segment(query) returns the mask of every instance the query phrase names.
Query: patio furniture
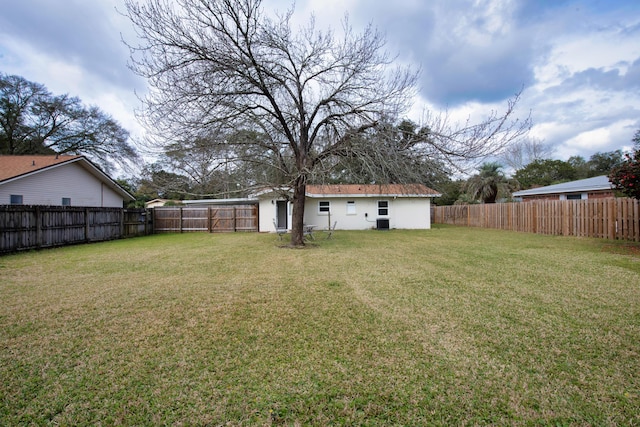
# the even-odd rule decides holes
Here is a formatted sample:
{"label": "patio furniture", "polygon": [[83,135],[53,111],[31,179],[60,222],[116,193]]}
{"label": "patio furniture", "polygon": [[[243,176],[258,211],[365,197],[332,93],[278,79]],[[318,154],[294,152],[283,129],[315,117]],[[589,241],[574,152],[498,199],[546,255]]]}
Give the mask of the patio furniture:
{"label": "patio furniture", "polygon": [[327,239],[331,239],[332,235],[335,230],[337,223],[337,221],[336,220],[333,224],[333,226],[328,226],[330,227],[326,230],[324,230],[327,234]]}
{"label": "patio furniture", "polygon": [[317,226],[316,225],[312,225],[304,224],[303,227],[303,236],[305,239],[314,240],[315,240],[313,233],[313,229]]}
{"label": "patio furniture", "polygon": [[286,234],[288,230],[285,228],[279,228],[274,219],[273,223],[274,227],[275,228],[280,240],[282,240],[282,237]]}

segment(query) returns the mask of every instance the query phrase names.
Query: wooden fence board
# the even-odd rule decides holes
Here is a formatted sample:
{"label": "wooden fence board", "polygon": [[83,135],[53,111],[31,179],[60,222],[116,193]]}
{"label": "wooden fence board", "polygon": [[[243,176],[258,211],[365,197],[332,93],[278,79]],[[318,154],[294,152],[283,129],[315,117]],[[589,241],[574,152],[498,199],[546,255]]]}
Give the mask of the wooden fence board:
{"label": "wooden fence board", "polygon": [[433,208],[433,223],[500,229],[541,234],[587,237],[636,241],[640,241],[640,209],[638,200],[629,198],[612,198],[608,199],[572,200],[561,201],[545,200],[518,203],[440,206]]}
{"label": "wooden fence board", "polygon": [[145,209],[131,209],[88,207],[12,205],[0,206],[0,253],[12,252],[19,250],[42,248],[95,241],[101,241],[149,234],[153,231],[152,226],[148,223],[149,217]]}
{"label": "wooden fence board", "polygon": [[236,206],[190,207],[159,207],[153,209],[154,232],[226,232],[249,231],[258,231],[258,205],[238,205]]}

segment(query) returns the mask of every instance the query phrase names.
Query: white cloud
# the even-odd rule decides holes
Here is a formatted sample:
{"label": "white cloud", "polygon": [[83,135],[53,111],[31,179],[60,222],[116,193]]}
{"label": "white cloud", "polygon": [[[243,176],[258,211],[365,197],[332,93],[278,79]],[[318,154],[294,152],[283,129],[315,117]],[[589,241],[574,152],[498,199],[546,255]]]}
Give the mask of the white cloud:
{"label": "white cloud", "polygon": [[598,151],[608,146],[611,142],[611,130],[605,127],[580,133],[566,141],[562,149],[572,149]]}

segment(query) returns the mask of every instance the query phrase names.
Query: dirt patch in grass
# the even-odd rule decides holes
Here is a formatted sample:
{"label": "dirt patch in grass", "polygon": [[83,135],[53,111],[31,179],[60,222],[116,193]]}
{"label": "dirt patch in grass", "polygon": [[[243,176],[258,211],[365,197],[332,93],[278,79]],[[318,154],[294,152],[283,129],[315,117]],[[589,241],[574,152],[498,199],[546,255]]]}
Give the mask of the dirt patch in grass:
{"label": "dirt patch in grass", "polygon": [[626,243],[606,244],[601,245],[603,251],[616,254],[629,255],[640,258],[640,243],[630,243],[624,242]]}

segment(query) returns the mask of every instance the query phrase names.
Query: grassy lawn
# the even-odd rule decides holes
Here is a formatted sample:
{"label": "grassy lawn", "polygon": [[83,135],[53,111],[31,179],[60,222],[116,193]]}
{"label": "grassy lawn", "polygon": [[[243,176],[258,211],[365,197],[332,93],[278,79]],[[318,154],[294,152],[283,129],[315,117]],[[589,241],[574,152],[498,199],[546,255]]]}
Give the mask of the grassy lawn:
{"label": "grassy lawn", "polygon": [[34,424],[39,425],[448,425],[640,425],[640,257],[635,246],[623,243],[438,226],[429,231],[337,232],[332,240],[320,240],[307,250],[282,249],[273,234],[187,234],[163,235],[25,253],[0,257],[0,425]]}

